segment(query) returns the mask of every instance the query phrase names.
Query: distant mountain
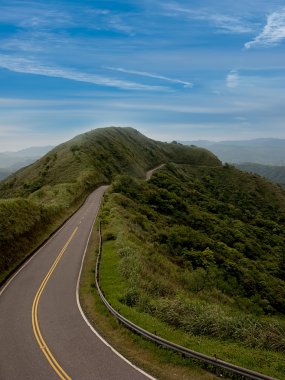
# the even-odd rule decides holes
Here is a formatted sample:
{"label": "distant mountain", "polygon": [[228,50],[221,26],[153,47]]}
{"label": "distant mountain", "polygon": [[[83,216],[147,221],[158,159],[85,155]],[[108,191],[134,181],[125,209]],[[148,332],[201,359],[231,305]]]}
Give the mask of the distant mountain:
{"label": "distant mountain", "polygon": [[17,151],[7,151],[0,154],[5,154],[6,156],[13,157],[19,157],[23,158],[30,157],[35,157],[37,158],[44,155],[45,154],[53,148],[53,146],[42,146],[38,147],[31,147],[27,148]]}
{"label": "distant mountain", "polygon": [[18,170],[23,167],[27,166],[31,164],[44,155],[54,147],[50,146],[45,146],[43,147],[32,147],[17,151],[8,151],[0,153],[0,180],[6,178],[10,174]]}
{"label": "distant mountain", "polygon": [[181,141],[181,143],[188,145],[193,145],[206,148],[213,152],[216,155],[224,162],[233,163],[241,163],[248,162],[257,163],[265,165],[285,165],[285,139],[261,138],[261,139],[229,141],[214,142],[205,140],[191,141]]}
{"label": "distant mountain", "polygon": [[9,175],[13,172],[8,169],[0,169],[0,180],[1,180],[9,176]]}
{"label": "distant mountain", "polygon": [[242,164],[234,164],[238,169],[251,173],[255,173],[268,179],[272,181],[273,182],[281,184],[283,186],[285,186],[285,166],[278,166],[264,165],[252,163],[244,163]]}

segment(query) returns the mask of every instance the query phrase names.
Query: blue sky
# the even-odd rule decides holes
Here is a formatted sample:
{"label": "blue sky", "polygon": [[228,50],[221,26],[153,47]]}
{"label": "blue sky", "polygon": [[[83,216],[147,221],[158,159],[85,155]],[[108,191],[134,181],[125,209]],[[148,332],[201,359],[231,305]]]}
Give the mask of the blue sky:
{"label": "blue sky", "polygon": [[94,128],[113,125],[134,127],[150,137],[164,141],[205,139],[214,140],[246,139],[262,137],[285,137],[285,1],[245,0],[190,1],[182,0],[115,0],[94,1],[54,0],[45,1],[21,0],[0,0],[0,151],[19,149],[34,145],[58,144],[78,134]]}

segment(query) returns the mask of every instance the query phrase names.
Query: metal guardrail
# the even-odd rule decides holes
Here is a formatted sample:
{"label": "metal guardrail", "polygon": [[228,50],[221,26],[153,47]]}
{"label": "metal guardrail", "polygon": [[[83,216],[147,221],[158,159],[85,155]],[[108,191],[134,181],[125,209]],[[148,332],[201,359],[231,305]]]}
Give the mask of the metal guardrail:
{"label": "metal guardrail", "polygon": [[102,256],[102,245],[101,222],[99,225],[99,252],[97,257],[95,275],[96,288],[102,301],[112,315],[129,329],[138,334],[148,339],[165,348],[167,348],[181,354],[186,357],[190,357],[212,366],[220,368],[227,371],[228,373],[240,375],[242,378],[258,380],[276,380],[276,379],[248,369],[241,367],[232,364],[218,359],[189,349],[171,342],[148,331],[143,329],[124,317],[111,306],[105,297],[100,287],[99,272],[101,256]]}

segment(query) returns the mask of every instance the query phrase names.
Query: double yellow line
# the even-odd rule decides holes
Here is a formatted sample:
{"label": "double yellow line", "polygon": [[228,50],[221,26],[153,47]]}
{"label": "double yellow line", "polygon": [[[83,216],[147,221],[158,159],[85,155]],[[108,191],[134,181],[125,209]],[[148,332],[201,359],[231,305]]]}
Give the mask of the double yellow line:
{"label": "double yellow line", "polygon": [[71,379],[59,364],[55,358],[52,354],[45,341],[43,337],[39,326],[38,315],[38,307],[41,296],[52,274],[57,266],[68,246],[72,240],[78,230],[78,226],[77,226],[66,243],[57,257],[49,271],[42,282],[37,292],[33,302],[32,309],[32,325],[34,334],[40,348],[48,361],[52,367],[58,375],[62,380],[71,380]]}

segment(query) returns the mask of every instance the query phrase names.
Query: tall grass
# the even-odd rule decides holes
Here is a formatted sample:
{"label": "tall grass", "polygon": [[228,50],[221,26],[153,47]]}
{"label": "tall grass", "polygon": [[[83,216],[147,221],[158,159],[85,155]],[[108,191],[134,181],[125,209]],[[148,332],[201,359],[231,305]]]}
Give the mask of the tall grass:
{"label": "tall grass", "polygon": [[83,201],[87,194],[86,190],[78,184],[60,184],[52,187],[47,186],[35,192],[27,198],[22,198],[0,199],[0,282],[12,270],[30,253],[58,227],[60,226]]}
{"label": "tall grass", "polygon": [[[212,169],[166,166],[148,183],[122,177],[114,184],[106,200],[101,215],[103,226],[103,241],[102,286],[107,297],[115,308],[119,309],[126,317],[145,328],[177,343],[240,365],[284,379],[285,367],[284,359],[285,347],[285,321],[280,300],[282,280],[278,264],[281,239],[284,210],[284,194],[264,182],[256,183],[247,176],[233,179],[238,190],[225,187],[223,182],[230,181],[235,172],[226,173],[230,168]],[[263,290],[263,299],[257,291],[248,298],[234,274],[244,273],[243,281],[262,290],[268,278],[273,287],[268,289],[268,294]],[[231,248],[231,240],[243,239],[247,244],[247,237],[252,246],[247,252],[242,245]],[[259,208],[259,216],[248,220],[242,208]],[[219,186],[223,186],[219,203],[206,193],[212,191],[218,194]],[[272,255],[268,254],[269,242],[276,243]],[[255,190],[258,194],[258,207],[252,201]],[[190,243],[197,244],[192,250],[183,248]],[[269,301],[278,306],[280,311],[270,307]],[[179,177],[179,181],[170,178],[171,172]],[[193,176],[192,172],[199,172],[203,179]],[[190,208],[184,206],[189,198],[192,203]],[[215,235],[210,241],[209,235],[214,231]],[[253,240],[260,241],[259,245],[252,244]],[[222,181],[223,176],[228,176],[226,180]],[[241,197],[238,185],[243,192]],[[212,206],[214,211],[206,210]],[[207,172],[204,177],[200,172]],[[273,210],[279,210],[277,215]],[[217,179],[213,171],[217,172]],[[219,223],[222,227],[219,232]]]}
{"label": "tall grass", "polygon": [[[213,336],[188,333],[177,324],[169,323],[168,318],[173,322],[176,317],[178,321],[182,319],[177,314],[177,310],[165,308],[164,313],[167,317],[152,313],[152,309],[145,308],[145,304],[149,306],[150,297],[145,294],[141,297],[135,283],[130,286],[126,273],[132,273],[132,269],[122,267],[121,261],[121,257],[118,253],[118,241],[113,239],[104,241],[103,248],[103,253],[100,273],[101,275],[101,286],[106,297],[115,309],[130,320],[149,331],[176,343],[189,348],[232,363],[244,367],[284,380],[285,366],[283,353],[278,352],[271,350],[265,350],[258,347],[254,348],[243,344],[243,342],[235,342],[234,339],[224,341]],[[142,269],[145,263],[134,262],[135,267]],[[133,246],[132,243],[126,250],[131,254]],[[128,231],[124,229],[124,235],[128,237]],[[219,318],[222,313],[217,313],[215,317]],[[205,320],[202,315],[202,322],[199,322],[201,326]],[[139,278],[133,272],[133,278]],[[142,253],[142,250],[137,250],[137,254]],[[113,231],[117,229],[118,225],[114,226]],[[111,236],[106,233],[105,238]],[[199,305],[199,301],[192,304]],[[161,268],[156,268],[159,273]],[[131,300],[130,304],[125,300]],[[200,316],[196,315],[196,321]],[[130,260],[128,264],[133,264]],[[168,272],[172,272],[171,267]],[[177,306],[172,304],[167,306]],[[201,310],[198,305],[197,309]],[[137,261],[138,257],[134,259]]]}

